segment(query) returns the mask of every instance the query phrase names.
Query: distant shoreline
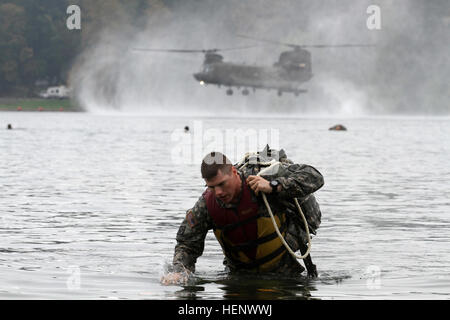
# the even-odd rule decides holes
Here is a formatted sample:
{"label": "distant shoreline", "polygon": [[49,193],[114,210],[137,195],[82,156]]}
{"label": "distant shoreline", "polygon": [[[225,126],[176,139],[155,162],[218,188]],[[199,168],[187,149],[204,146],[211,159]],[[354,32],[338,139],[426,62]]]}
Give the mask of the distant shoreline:
{"label": "distant shoreline", "polygon": [[32,98],[24,98],[4,97],[0,97],[0,111],[4,111],[29,112],[84,112],[84,110],[75,104],[72,100],[68,99],[54,99]]}

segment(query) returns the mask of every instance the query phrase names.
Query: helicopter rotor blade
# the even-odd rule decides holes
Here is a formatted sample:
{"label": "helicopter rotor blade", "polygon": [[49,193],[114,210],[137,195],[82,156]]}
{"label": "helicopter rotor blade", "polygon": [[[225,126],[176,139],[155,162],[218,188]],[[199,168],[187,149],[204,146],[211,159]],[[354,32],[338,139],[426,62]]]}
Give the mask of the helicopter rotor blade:
{"label": "helicopter rotor blade", "polygon": [[375,45],[371,44],[340,44],[338,45],[302,45],[299,47],[308,48],[342,48],[359,47],[375,47]]}
{"label": "helicopter rotor blade", "polygon": [[257,47],[257,45],[249,45],[245,46],[235,47],[219,49],[218,48],[210,49],[163,49],[141,48],[133,48],[133,51],[137,51],[156,52],[162,52],[183,53],[211,53],[227,51],[238,50],[246,49],[250,48]]}
{"label": "helicopter rotor blade", "polygon": [[271,40],[259,38],[249,37],[251,36],[239,35],[235,35],[238,37],[254,40],[262,42],[267,42],[267,43],[283,45],[293,47],[300,47],[300,46],[292,44],[280,42],[278,41]]}
{"label": "helicopter rotor blade", "polygon": [[343,44],[333,45],[315,44],[309,45],[311,44],[296,44],[288,43],[277,41],[265,39],[251,37],[243,35],[237,35],[237,37],[245,38],[263,42],[287,46],[295,49],[298,48],[331,48],[336,47],[336,48],[357,47],[373,47],[376,45],[368,44]]}
{"label": "helicopter rotor blade", "polygon": [[215,49],[215,50],[223,52],[224,51],[240,50],[252,48],[256,47],[260,47],[257,45],[247,45],[245,46],[233,47],[229,48],[219,49]]}
{"label": "helicopter rotor blade", "polygon": [[183,53],[199,53],[214,52],[218,51],[217,49],[205,50],[200,50],[192,49],[194,50],[184,49],[160,49],[142,48],[134,48],[131,50],[136,51],[155,52],[164,52]]}

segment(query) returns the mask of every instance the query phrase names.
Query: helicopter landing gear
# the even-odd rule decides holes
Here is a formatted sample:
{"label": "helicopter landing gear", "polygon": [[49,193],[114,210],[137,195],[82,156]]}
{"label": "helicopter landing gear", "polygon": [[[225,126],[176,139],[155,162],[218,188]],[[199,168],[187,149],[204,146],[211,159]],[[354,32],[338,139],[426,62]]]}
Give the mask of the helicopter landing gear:
{"label": "helicopter landing gear", "polygon": [[231,88],[227,90],[226,93],[226,94],[230,96],[233,95],[233,91]]}
{"label": "helicopter landing gear", "polygon": [[278,92],[278,96],[281,97],[283,92],[280,90]]}
{"label": "helicopter landing gear", "polygon": [[248,89],[244,89],[242,92],[243,95],[245,96],[249,95],[249,90]]}

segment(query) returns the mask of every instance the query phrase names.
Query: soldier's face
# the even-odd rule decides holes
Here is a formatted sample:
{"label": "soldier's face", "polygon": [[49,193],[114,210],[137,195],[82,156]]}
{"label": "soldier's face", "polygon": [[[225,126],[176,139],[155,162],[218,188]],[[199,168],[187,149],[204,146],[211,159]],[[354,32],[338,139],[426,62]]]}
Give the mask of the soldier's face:
{"label": "soldier's face", "polygon": [[241,184],[240,177],[236,169],[233,166],[230,173],[225,174],[220,170],[218,170],[217,175],[211,179],[205,181],[208,188],[214,192],[216,197],[225,203],[231,203],[238,196],[240,189]]}

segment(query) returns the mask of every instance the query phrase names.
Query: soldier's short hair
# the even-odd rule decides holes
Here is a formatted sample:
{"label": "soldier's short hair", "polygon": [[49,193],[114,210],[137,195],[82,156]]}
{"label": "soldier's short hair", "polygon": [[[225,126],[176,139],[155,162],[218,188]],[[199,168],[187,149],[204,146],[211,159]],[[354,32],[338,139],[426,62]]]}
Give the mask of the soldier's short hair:
{"label": "soldier's short hair", "polygon": [[213,178],[217,175],[219,169],[224,174],[229,174],[231,171],[232,164],[230,160],[226,156],[220,152],[211,152],[205,156],[202,161],[201,168],[201,173],[203,179],[209,180]]}

